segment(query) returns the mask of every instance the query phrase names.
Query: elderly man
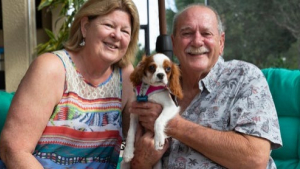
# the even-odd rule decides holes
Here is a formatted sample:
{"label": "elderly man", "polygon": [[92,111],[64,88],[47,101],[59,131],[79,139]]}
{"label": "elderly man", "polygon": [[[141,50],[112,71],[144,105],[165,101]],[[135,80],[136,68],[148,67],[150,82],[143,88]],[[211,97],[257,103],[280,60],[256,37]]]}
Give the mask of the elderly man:
{"label": "elderly man", "polygon": [[[151,168],[159,159],[163,157],[163,168],[186,168],[190,169],[207,168],[276,168],[275,164],[270,155],[271,149],[279,148],[282,144],[276,110],[266,81],[260,70],[252,64],[237,60],[225,62],[221,56],[223,52],[225,39],[222,23],[216,11],[204,5],[195,4],[189,6],[175,16],[173,26],[174,30],[172,37],[174,53],[179,61],[182,74],[181,82],[184,94],[184,98],[178,101],[182,111],[167,124],[166,134],[173,139],[168,140],[163,150],[159,151],[154,150],[153,141],[153,133],[147,132],[136,140],[136,147],[135,156],[131,163],[131,168]],[[159,115],[161,108],[158,104],[150,103],[139,103],[133,102],[131,112],[139,115],[141,125],[148,130],[153,131],[154,120]]]}

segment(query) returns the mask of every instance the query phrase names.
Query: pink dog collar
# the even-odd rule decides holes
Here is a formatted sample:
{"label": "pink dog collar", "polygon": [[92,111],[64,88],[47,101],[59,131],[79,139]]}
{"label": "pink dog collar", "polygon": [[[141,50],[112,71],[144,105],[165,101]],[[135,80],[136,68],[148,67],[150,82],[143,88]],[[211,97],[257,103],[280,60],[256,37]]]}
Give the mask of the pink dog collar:
{"label": "pink dog collar", "polygon": [[147,84],[143,83],[139,85],[134,89],[134,93],[135,92],[137,97],[137,101],[146,101],[144,102],[148,101],[148,96],[149,96],[155,93],[159,92],[163,90],[167,90],[167,88],[163,86],[151,86]]}

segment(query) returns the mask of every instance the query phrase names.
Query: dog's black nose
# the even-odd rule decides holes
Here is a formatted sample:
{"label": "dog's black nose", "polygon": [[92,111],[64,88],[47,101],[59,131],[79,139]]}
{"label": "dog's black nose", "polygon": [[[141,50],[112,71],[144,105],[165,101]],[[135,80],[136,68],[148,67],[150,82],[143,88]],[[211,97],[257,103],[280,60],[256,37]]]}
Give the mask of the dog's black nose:
{"label": "dog's black nose", "polygon": [[161,81],[164,77],[164,74],[162,73],[158,73],[157,76]]}

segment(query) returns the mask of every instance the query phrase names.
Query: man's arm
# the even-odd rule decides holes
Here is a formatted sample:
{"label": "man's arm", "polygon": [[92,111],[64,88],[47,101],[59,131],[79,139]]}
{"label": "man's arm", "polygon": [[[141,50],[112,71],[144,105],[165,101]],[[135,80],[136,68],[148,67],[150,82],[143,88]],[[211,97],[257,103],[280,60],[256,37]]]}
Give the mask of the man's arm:
{"label": "man's arm", "polygon": [[[175,138],[184,144],[196,150],[217,163],[228,168],[266,168],[269,159],[270,151],[270,142],[267,140],[253,136],[247,135],[232,131],[220,131],[204,127],[184,119],[179,114],[170,120],[166,128],[166,134],[171,137]],[[135,156],[131,164],[135,163],[136,166],[144,165],[154,165],[151,161],[145,162],[150,159],[157,158],[161,158],[162,154],[157,156],[152,155],[156,151],[153,146],[154,141],[152,136],[147,134],[136,141],[136,147]],[[147,102],[149,103],[137,104],[133,104],[131,111],[133,113],[138,114],[146,119],[153,119],[147,116],[158,116],[160,111],[157,106],[158,104]],[[147,124],[145,119],[143,127],[148,128],[153,130],[154,120],[149,120]],[[154,115],[156,111],[156,115]]]}
{"label": "man's arm", "polygon": [[201,153],[213,161],[219,164],[228,168],[266,168],[269,159],[270,151],[270,142],[264,139],[248,135],[242,134],[232,131],[220,131],[208,128],[194,123],[184,119],[179,115],[178,115],[169,121],[166,132],[168,136],[175,138],[181,142],[194,149]]}

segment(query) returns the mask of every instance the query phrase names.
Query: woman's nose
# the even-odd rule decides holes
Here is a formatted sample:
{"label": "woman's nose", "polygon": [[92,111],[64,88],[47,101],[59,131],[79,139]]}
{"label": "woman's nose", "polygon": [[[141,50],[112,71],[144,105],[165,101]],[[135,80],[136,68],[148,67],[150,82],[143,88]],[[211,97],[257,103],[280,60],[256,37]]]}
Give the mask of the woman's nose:
{"label": "woman's nose", "polygon": [[111,37],[118,40],[121,39],[121,31],[117,29],[116,29],[111,33]]}

